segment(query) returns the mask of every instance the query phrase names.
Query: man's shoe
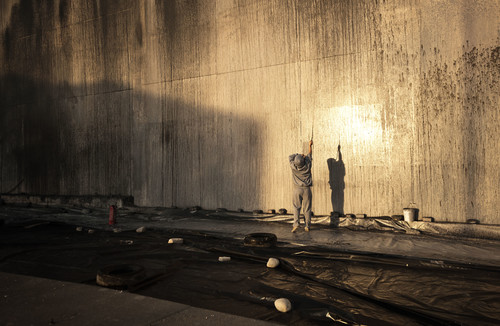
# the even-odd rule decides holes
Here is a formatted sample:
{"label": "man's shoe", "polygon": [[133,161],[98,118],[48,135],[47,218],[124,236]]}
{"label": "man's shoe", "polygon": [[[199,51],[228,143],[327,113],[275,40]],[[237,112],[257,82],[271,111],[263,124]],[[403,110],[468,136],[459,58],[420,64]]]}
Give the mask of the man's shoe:
{"label": "man's shoe", "polygon": [[298,226],[294,226],[296,227],[293,227],[291,232],[294,233],[298,230]]}
{"label": "man's shoe", "polygon": [[309,227],[305,227],[305,231],[308,232],[310,231],[310,228]]}

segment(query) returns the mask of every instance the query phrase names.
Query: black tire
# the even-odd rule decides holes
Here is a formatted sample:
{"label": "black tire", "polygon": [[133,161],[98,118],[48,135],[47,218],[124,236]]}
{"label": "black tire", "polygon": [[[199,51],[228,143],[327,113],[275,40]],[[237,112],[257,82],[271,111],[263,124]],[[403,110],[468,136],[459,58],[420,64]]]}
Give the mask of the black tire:
{"label": "black tire", "polygon": [[276,245],[277,239],[276,235],[271,233],[254,233],[247,235],[244,239],[244,246],[261,247],[272,247]]}
{"label": "black tire", "polygon": [[287,214],[287,210],[283,208],[279,209],[279,214],[282,215],[286,215]]}
{"label": "black tire", "polygon": [[113,265],[107,266],[98,271],[96,279],[97,284],[104,287],[121,288],[127,287],[131,285],[135,284],[144,279],[145,275],[145,271],[143,267],[139,265],[131,264],[120,264],[118,265]]}

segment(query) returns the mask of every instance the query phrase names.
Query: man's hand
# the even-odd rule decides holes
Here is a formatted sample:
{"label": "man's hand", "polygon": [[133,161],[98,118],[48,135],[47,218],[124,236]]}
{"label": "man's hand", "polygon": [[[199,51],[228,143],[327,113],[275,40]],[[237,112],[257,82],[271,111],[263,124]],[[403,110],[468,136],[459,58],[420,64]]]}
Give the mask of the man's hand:
{"label": "man's hand", "polygon": [[310,140],[309,142],[309,146],[312,146],[313,144],[313,140]]}

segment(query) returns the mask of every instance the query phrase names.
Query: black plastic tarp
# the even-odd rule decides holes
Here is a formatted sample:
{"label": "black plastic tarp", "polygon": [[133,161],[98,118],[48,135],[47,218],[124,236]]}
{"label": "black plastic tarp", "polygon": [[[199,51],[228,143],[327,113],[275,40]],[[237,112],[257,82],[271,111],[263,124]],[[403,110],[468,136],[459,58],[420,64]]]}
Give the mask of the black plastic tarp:
{"label": "black plastic tarp", "polygon": [[[25,221],[0,227],[0,271],[95,285],[96,273],[104,267],[116,264],[136,264],[144,267],[146,274],[141,281],[128,285],[126,290],[139,294],[248,317],[294,325],[392,325],[498,325],[500,318],[500,269],[490,266],[463,264],[440,260],[413,259],[406,257],[348,251],[337,251],[311,246],[296,246],[279,240],[274,248],[245,247],[241,240],[227,236],[216,236],[194,231],[149,230],[143,233],[129,231],[117,233],[99,230],[89,233],[87,229],[76,231],[75,226],[52,222]],[[293,309],[287,313],[278,312],[274,306],[274,300],[281,297],[288,298],[292,303]],[[269,257],[279,258],[281,263],[275,270],[265,266]],[[184,244],[168,244],[171,237],[183,237]],[[219,262],[219,256],[232,257],[229,262]]]}

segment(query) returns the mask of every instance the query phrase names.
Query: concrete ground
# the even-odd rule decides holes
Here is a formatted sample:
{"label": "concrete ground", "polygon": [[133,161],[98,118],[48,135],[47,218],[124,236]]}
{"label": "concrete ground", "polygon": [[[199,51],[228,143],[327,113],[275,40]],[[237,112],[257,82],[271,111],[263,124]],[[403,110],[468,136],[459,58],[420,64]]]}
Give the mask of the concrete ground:
{"label": "concrete ground", "polygon": [[0,304],[2,312],[0,316],[0,324],[5,326],[26,325],[132,325],[236,325],[255,326],[274,325],[272,323],[189,306],[173,302],[143,296],[126,292],[92,286],[0,272],[1,295]]}

